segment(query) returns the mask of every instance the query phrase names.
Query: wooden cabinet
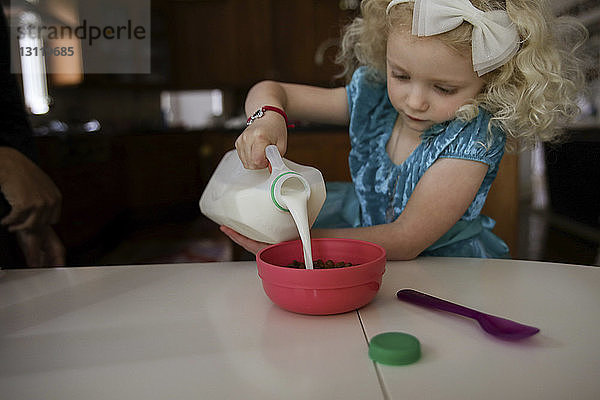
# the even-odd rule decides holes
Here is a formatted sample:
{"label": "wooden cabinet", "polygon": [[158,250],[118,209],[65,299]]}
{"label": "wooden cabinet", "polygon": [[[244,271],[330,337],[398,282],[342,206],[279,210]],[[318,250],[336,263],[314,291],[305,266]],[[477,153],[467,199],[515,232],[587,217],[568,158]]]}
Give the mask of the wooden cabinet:
{"label": "wooden cabinet", "polygon": [[196,211],[199,198],[202,192],[202,187],[199,150],[203,139],[201,134],[183,133],[165,133],[163,134],[146,134],[118,136],[113,139],[113,145],[120,155],[121,173],[122,179],[125,183],[120,190],[132,219],[137,220],[151,220],[169,212],[174,212],[173,208],[192,208]]}
{"label": "wooden cabinet", "polygon": [[342,79],[335,78],[341,71],[341,67],[333,63],[342,27],[357,14],[359,0],[151,0],[151,72],[147,74],[84,74],[84,84],[91,86],[115,86],[137,88],[161,88],[177,90],[196,89],[228,89],[236,91],[244,91],[260,80],[269,79],[325,86],[344,83]]}
{"label": "wooden cabinet", "polygon": [[119,242],[128,230],[141,226],[184,218],[192,219],[200,215],[198,203],[203,187],[199,149],[201,145],[202,136],[198,134],[180,133],[112,136],[108,135],[69,135],[62,137],[41,137],[35,139],[40,155],[40,165],[53,180],[63,195],[62,215],[59,223],[55,227],[67,250],[69,265],[93,264],[104,251]]}
{"label": "wooden cabinet", "polygon": [[[348,156],[350,149],[350,144],[347,129],[341,128],[330,128],[305,131],[301,130],[291,131],[288,137],[288,149],[284,157],[300,164],[312,166],[321,171],[326,181],[351,181],[348,165]],[[207,183],[218,163],[226,152],[235,148],[234,144],[239,132],[224,131],[202,132],[202,146],[199,150],[201,157],[201,181]]]}
{"label": "wooden cabinet", "polygon": [[341,72],[341,67],[334,62],[342,27],[352,19],[355,11],[339,9],[342,2],[335,0],[273,0],[272,5],[272,73],[274,78],[282,81],[322,85],[330,85],[336,81],[334,77]]}
{"label": "wooden cabinet", "polygon": [[[223,155],[234,147],[237,131],[215,130],[211,131],[118,135],[68,135],[61,137],[36,137],[40,155],[40,165],[54,181],[63,195],[62,219],[56,226],[56,231],[63,241],[71,264],[95,263],[95,257],[106,248],[119,242],[128,229],[159,223],[194,219],[200,216],[198,202],[203,190]],[[290,134],[288,158],[300,163],[315,166],[321,170],[326,180],[349,180],[346,158],[349,148],[347,133],[344,129],[327,131],[297,131]]]}
{"label": "wooden cabinet", "polygon": [[154,5],[166,21],[169,40],[171,67],[171,79],[173,86],[180,88],[247,88],[259,80],[270,79],[325,85],[330,84],[339,68],[332,63],[341,26],[350,19],[353,11],[341,10],[337,0],[163,0]]}
{"label": "wooden cabinet", "polygon": [[171,56],[172,80],[176,87],[189,88],[205,88],[242,86],[264,71],[270,63],[270,50],[263,43],[270,33],[270,26],[263,21],[269,21],[269,2],[254,0],[243,1],[227,0],[175,1],[165,3]]}
{"label": "wooden cabinet", "polygon": [[39,162],[42,169],[49,175],[61,192],[63,198],[61,218],[55,229],[68,250],[79,248],[87,252],[89,243],[101,232],[105,229],[125,210],[126,202],[122,189],[126,185],[123,179],[121,159],[115,153],[110,137],[104,136],[72,136],[60,137],[36,137],[36,144],[39,151]]}

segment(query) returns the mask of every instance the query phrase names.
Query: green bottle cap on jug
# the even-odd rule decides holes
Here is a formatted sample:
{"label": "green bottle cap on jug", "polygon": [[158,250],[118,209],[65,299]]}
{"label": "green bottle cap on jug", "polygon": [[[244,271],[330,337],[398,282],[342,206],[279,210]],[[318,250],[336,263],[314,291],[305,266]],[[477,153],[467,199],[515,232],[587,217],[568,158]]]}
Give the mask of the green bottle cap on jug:
{"label": "green bottle cap on jug", "polygon": [[420,343],[416,337],[405,333],[397,332],[387,332],[374,336],[371,340],[369,346],[369,356],[372,360],[381,364],[392,365],[405,365],[413,363],[419,360],[421,355]]}

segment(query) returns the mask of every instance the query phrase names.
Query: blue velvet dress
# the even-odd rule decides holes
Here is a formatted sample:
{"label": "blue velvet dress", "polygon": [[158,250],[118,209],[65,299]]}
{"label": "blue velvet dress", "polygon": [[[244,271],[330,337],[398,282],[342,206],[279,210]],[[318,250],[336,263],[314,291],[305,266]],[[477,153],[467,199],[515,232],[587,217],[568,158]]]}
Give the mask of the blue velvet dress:
{"label": "blue velvet dress", "polygon": [[386,147],[398,114],[388,98],[386,84],[370,69],[363,67],[357,69],[347,88],[350,116],[349,130],[351,142],[349,165],[353,182],[327,182],[327,199],[313,227],[318,228],[332,228],[370,226],[393,222],[402,212],[419,180],[431,165],[440,158],[454,158],[478,161],[487,164],[489,168],[474,200],[459,221],[437,241],[424,251],[421,255],[463,257],[502,258],[508,256],[508,246],[491,231],[496,222],[480,213],[504,153],[505,135],[499,130],[495,129],[488,133],[489,113],[481,108],[478,117],[466,122],[456,119],[435,125],[422,134],[422,141],[401,165],[394,164],[387,154]]}

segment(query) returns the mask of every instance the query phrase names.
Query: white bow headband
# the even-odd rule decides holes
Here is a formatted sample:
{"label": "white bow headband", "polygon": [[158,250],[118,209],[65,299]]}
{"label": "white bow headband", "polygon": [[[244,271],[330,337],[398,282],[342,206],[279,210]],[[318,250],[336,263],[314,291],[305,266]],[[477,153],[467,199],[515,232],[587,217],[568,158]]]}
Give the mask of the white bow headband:
{"label": "white bow headband", "polygon": [[[519,35],[516,28],[506,12],[502,10],[496,10],[485,12],[473,6],[469,0],[415,0],[412,28],[412,34],[420,36],[431,36],[449,31],[457,27],[466,21],[473,25],[472,40],[472,56],[474,70],[481,76],[503,65],[513,57],[519,48]],[[393,0],[388,3],[386,14],[395,5],[408,2],[413,0]]]}

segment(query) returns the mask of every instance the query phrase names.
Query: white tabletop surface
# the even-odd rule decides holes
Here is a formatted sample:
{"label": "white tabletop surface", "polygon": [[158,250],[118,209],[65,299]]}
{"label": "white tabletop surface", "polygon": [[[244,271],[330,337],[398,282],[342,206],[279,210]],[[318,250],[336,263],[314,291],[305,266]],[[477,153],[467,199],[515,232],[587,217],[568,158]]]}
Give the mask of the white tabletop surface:
{"label": "white tabletop surface", "polygon": [[[406,366],[375,365],[383,378],[385,394],[391,399],[431,400],[442,399],[542,399],[547,400],[600,399],[600,268],[523,261],[433,258],[420,258],[409,262],[389,263],[380,292],[373,302],[359,311],[369,339],[381,332],[396,331],[412,334],[422,343],[422,357],[419,362]],[[395,294],[401,288],[411,288],[492,314],[515,320],[542,329],[537,335],[519,342],[502,341],[484,332],[474,320],[439,311],[435,311],[397,300]]]}
{"label": "white tabletop surface", "polygon": [[[437,258],[422,258],[408,262],[388,262],[381,290],[373,302],[357,312],[331,316],[305,316],[280,310],[265,296],[253,262],[16,270],[0,271],[0,398],[9,400],[36,399],[382,399],[600,399],[600,268],[520,261]],[[521,342],[505,342],[489,336],[472,320],[403,303],[394,296],[397,290],[408,287],[541,328],[540,334]],[[423,356],[417,363],[406,366],[384,366],[369,361],[367,339],[386,331],[407,332],[421,341]]]}
{"label": "white tabletop surface", "polygon": [[326,317],[305,316],[284,311],[273,305],[263,292],[254,263],[227,263],[0,271],[0,400],[171,399],[175,400],[248,399],[381,399],[383,394],[373,365],[367,356],[368,345],[356,312]]}

